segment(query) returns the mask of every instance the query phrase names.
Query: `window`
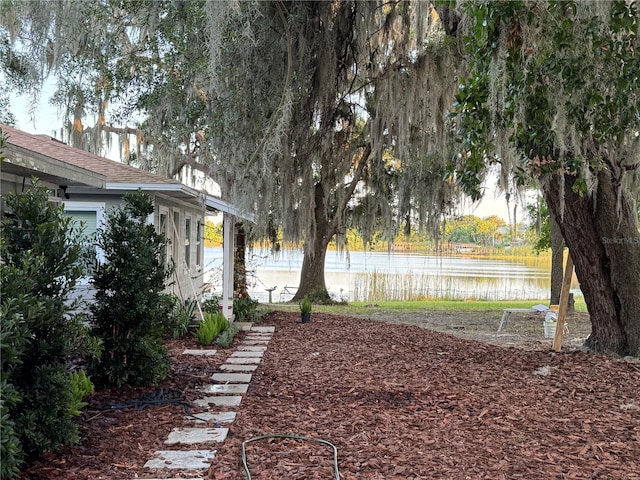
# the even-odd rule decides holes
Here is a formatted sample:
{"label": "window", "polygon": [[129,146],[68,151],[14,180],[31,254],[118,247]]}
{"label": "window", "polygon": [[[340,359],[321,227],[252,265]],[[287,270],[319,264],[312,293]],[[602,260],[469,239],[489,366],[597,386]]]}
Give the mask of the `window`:
{"label": "window", "polygon": [[186,267],[189,268],[191,263],[190,261],[191,257],[191,248],[190,244],[191,238],[191,217],[185,217],[185,238],[184,242],[185,262]]}
{"label": "window", "polygon": [[[167,235],[168,223],[168,210],[160,210],[159,214],[158,229],[158,233],[164,236],[168,241],[170,237]],[[161,253],[161,262],[163,265],[167,265],[169,257],[169,244],[168,242],[164,249]]]}
{"label": "window", "polygon": [[177,268],[179,261],[179,252],[178,247],[180,244],[180,240],[179,229],[181,224],[180,221],[180,212],[173,210],[172,234],[172,245],[170,250],[171,254],[170,256]]}
{"label": "window", "polygon": [[72,218],[72,222],[82,229],[82,236],[85,247],[82,254],[83,260],[87,267],[91,267],[95,259],[104,260],[103,253],[95,244],[95,241],[98,229],[101,225],[103,212],[105,207],[104,203],[78,202],[64,202],[64,215]]}
{"label": "window", "polygon": [[196,232],[196,240],[195,238],[196,244],[195,243],[196,250],[196,265],[198,268],[202,267],[203,247],[203,226],[202,219],[198,218]]}

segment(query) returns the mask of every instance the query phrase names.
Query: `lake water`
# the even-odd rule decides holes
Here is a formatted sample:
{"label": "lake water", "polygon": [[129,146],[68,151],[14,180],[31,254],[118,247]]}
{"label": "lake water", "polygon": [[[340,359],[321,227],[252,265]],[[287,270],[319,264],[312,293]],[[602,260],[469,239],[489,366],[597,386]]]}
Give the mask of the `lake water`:
{"label": "lake water", "polygon": [[[333,297],[356,301],[443,299],[472,299],[489,300],[542,299],[548,297],[550,286],[548,262],[539,262],[529,259],[492,259],[468,257],[441,257],[413,254],[369,252],[352,252],[346,254],[328,250],[325,265],[325,276],[328,289]],[[268,289],[274,288],[271,299],[275,302],[290,300],[299,284],[302,255],[301,251],[286,251],[274,256],[264,250],[255,250],[247,254],[247,267],[252,272],[248,281],[250,294],[254,299],[264,302],[268,301]],[[212,283],[215,291],[221,291],[222,263],[222,248],[205,248],[206,281]]]}

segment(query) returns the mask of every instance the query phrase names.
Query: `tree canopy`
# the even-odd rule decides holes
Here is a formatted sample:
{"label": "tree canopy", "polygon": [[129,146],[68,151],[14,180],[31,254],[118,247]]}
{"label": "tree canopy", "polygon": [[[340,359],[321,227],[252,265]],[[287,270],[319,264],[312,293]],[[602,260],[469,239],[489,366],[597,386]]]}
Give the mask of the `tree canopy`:
{"label": "tree canopy", "polygon": [[640,75],[640,8],[637,3],[621,1],[544,2],[468,2],[462,6],[459,36],[464,39],[469,65],[456,100],[456,137],[459,142],[458,154],[451,168],[451,176],[474,197],[480,195],[479,186],[488,165],[498,163],[522,182],[534,179],[540,187],[553,217],[558,224],[572,256],[594,327],[589,343],[594,349],[626,354],[640,355],[640,321],[637,315],[640,305],[640,237],[633,197],[637,198],[640,161]]}

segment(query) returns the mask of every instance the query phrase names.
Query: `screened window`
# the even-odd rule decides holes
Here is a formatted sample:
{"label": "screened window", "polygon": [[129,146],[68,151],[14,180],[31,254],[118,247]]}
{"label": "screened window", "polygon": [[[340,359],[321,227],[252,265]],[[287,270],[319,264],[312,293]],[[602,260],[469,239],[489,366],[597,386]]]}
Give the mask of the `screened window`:
{"label": "screened window", "polygon": [[202,248],[203,244],[203,227],[202,220],[198,219],[197,223],[196,234],[196,265],[198,267],[202,266],[202,257],[203,252]]}
{"label": "screened window", "polygon": [[[168,220],[168,212],[164,211],[159,212],[158,233],[162,235],[167,239],[169,238],[167,234]],[[166,265],[168,263],[169,253],[168,251],[169,247],[168,241],[167,244],[163,250],[161,254],[161,260],[162,264]]]}
{"label": "screened window", "polygon": [[89,274],[96,260],[103,260],[103,253],[96,245],[96,237],[98,229],[101,225],[102,218],[102,214],[104,210],[104,204],[87,203],[77,202],[73,203],[69,202],[64,204],[64,215],[71,218],[73,223],[81,230],[81,237],[84,244],[81,261],[87,268]]}
{"label": "screened window", "polygon": [[188,269],[191,263],[190,261],[191,257],[191,218],[186,216],[185,223],[185,238],[184,242],[185,254],[185,264]]}

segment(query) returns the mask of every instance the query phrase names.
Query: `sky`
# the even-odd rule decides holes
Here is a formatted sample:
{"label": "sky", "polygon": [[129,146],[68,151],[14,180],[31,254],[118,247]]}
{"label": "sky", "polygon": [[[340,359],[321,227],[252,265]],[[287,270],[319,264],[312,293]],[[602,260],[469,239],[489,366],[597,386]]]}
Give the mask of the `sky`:
{"label": "sky", "polygon": [[[60,127],[61,123],[57,121],[58,115],[55,108],[48,104],[47,89],[45,88],[35,111],[35,122],[32,121],[28,111],[28,99],[24,96],[19,96],[12,99],[11,108],[16,118],[16,128],[29,133],[38,134],[53,135],[55,129]],[[464,201],[459,208],[459,215],[475,215],[481,218],[497,215],[509,224],[509,215],[504,195],[497,195],[495,190],[496,176],[489,176],[486,183],[485,196],[478,202]],[[108,158],[119,161],[117,147],[115,152],[107,155]],[[524,219],[522,206],[518,208],[518,216]]]}

